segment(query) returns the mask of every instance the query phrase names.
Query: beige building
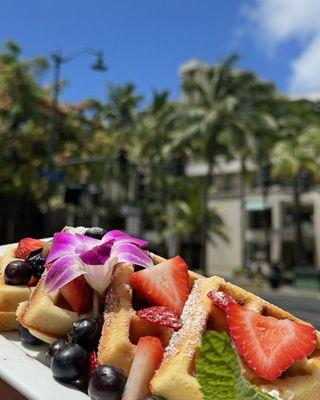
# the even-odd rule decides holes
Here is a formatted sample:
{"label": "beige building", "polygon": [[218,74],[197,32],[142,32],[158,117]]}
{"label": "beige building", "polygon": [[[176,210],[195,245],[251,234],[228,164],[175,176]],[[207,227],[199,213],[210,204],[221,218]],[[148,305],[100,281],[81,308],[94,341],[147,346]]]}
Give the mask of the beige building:
{"label": "beige building", "polygon": [[[261,187],[252,185],[246,188],[245,207],[245,243],[247,260],[253,260],[257,254],[265,254],[266,244],[268,242],[268,255],[272,263],[282,261],[287,269],[293,269],[294,263],[295,229],[293,203],[293,194],[291,189],[278,186],[271,186],[266,202],[263,202]],[[207,270],[209,274],[217,274],[228,277],[232,276],[235,270],[241,267],[241,246],[242,242],[241,223],[240,178],[239,174],[240,166],[239,162],[235,161],[227,164],[220,162],[215,171],[215,182],[217,189],[217,193],[211,196],[210,205],[218,210],[224,221],[229,242],[217,240],[215,247],[208,242],[207,246],[208,261]],[[302,195],[302,229],[304,241],[304,251],[306,259],[308,265],[320,268],[320,192],[312,191]],[[196,164],[188,165],[187,174],[190,176],[203,176],[207,170],[205,164]],[[268,229],[264,228],[266,220]],[[250,171],[254,172],[252,165]]]}
{"label": "beige building", "polygon": [[[247,261],[254,260],[258,255],[268,259],[272,262],[283,262],[286,269],[294,269],[295,228],[293,202],[293,194],[291,189],[272,185],[265,203],[262,196],[261,187],[252,185],[246,188],[245,205],[245,219],[244,236],[241,231],[240,167],[240,163],[236,161],[226,163],[222,161],[216,166],[214,181],[217,191],[211,198],[210,205],[218,210],[224,221],[229,241],[228,243],[218,239],[215,246],[208,242],[207,247],[207,274],[217,274],[228,277],[232,276],[235,270],[241,268],[241,248],[244,240]],[[316,190],[301,195],[302,209],[302,230],[304,241],[304,252],[307,264],[320,269],[320,192]],[[204,82],[209,64],[196,60],[191,60],[180,66],[179,75],[185,78],[189,76]],[[189,165],[186,172],[188,176],[202,177],[206,174],[207,166],[203,163],[195,163]],[[313,93],[304,97],[313,100],[320,99],[320,93]],[[182,93],[182,101],[190,101],[190,94]],[[255,167],[247,164],[247,170],[256,175]],[[291,96],[297,98],[302,96]]]}

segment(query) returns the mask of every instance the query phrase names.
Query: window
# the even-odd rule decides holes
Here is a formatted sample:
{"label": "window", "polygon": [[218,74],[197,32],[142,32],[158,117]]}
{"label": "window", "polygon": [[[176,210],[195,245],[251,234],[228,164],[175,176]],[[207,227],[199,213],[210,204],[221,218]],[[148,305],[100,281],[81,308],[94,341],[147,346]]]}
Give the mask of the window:
{"label": "window", "polygon": [[271,209],[266,209],[268,210],[250,211],[248,213],[248,228],[251,229],[258,229],[271,228]]}

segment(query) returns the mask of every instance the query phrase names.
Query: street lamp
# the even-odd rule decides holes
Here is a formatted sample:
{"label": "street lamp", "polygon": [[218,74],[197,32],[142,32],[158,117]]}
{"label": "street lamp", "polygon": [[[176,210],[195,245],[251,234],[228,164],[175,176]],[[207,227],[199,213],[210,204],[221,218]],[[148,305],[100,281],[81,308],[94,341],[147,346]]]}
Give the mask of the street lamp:
{"label": "street lamp", "polygon": [[50,133],[48,153],[48,172],[47,170],[48,184],[47,203],[49,212],[50,206],[49,202],[52,191],[52,182],[54,179],[54,158],[56,147],[56,137],[58,125],[58,111],[60,87],[60,79],[61,65],[69,62],[82,55],[87,54],[93,55],[95,57],[95,61],[90,67],[96,71],[107,71],[108,69],[104,61],[103,54],[101,51],[90,48],[84,48],[68,56],[63,56],[62,52],[56,52],[51,55],[51,57],[53,64],[53,73],[52,106]]}

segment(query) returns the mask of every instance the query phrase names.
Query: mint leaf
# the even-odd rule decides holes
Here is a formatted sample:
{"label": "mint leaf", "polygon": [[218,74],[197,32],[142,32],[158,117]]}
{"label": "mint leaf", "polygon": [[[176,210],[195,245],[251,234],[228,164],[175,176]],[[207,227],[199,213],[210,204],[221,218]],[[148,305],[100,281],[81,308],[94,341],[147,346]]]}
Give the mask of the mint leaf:
{"label": "mint leaf", "polygon": [[231,339],[227,333],[221,333],[210,331],[205,333],[199,353],[199,357],[196,363],[196,375],[202,389],[204,400],[258,400],[269,400],[274,398],[260,391],[258,387],[250,384],[242,375],[240,365],[240,361],[231,343]]}

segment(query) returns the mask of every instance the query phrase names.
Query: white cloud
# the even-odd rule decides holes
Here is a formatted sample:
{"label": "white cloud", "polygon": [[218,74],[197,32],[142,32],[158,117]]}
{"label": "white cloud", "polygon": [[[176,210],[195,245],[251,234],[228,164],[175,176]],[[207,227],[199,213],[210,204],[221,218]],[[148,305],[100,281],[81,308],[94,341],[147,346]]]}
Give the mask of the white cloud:
{"label": "white cloud", "polygon": [[260,42],[270,49],[282,44],[290,40],[296,41],[301,46],[301,52],[297,58],[290,62],[292,73],[289,79],[289,85],[288,90],[296,92],[303,93],[320,89],[320,0],[251,0],[246,7],[246,16],[253,24],[255,35],[258,34]]}

